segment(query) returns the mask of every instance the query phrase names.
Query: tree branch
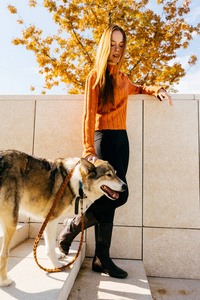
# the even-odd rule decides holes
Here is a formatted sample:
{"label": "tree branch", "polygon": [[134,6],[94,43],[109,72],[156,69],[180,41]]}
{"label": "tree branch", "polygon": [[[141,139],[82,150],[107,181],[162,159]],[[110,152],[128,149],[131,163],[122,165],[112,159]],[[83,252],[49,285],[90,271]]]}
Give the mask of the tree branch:
{"label": "tree branch", "polygon": [[72,27],[72,30],[76,39],[78,43],[82,49],[81,51],[84,55],[84,56],[88,58],[89,63],[92,64],[93,63],[91,59],[89,54],[86,52],[85,51],[84,47],[79,38],[74,28],[73,29],[73,24],[71,21],[70,23]]}

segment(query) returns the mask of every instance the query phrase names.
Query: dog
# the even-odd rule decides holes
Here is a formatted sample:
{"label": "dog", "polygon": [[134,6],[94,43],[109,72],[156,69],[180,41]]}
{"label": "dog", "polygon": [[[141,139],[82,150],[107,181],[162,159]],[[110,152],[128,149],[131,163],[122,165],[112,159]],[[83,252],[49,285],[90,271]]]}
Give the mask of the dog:
{"label": "dog", "polygon": [[[74,210],[75,200],[79,194],[79,188],[81,183],[84,196],[84,206],[89,205],[97,199],[104,195],[113,200],[117,199],[119,196],[118,192],[122,192],[126,189],[126,185],[122,180],[118,178],[114,169],[108,162],[99,159],[93,164],[83,158],[71,158],[57,159],[54,161],[38,158],[16,150],[8,150],[4,151],[0,151],[0,219],[4,233],[3,245],[0,254],[0,286],[9,286],[13,281],[7,277],[7,267],[9,248],[18,223],[19,210],[22,210],[31,216],[43,221],[49,212],[60,186],[71,169],[76,165],[74,172],[59,201],[48,223],[44,233],[45,243],[48,256],[55,269],[63,265],[58,260],[55,250],[56,244],[56,231],[59,218],[63,213],[71,214]],[[76,164],[80,159],[80,164]]]}

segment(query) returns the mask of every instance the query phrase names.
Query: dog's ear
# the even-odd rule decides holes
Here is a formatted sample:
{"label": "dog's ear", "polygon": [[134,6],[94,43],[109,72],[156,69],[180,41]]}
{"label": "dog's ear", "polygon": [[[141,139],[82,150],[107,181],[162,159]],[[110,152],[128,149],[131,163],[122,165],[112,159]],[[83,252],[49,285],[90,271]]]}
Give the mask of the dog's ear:
{"label": "dog's ear", "polygon": [[87,175],[90,173],[96,173],[95,170],[96,169],[94,165],[86,159],[85,158],[81,158],[80,163],[82,171]]}

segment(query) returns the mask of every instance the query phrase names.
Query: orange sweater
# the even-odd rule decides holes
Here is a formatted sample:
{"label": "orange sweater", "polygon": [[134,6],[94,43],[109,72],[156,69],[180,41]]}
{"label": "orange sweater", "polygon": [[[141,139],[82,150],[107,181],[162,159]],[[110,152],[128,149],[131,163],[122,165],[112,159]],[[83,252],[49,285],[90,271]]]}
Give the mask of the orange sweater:
{"label": "orange sweater", "polygon": [[[89,155],[95,155],[94,140],[94,134],[95,130],[103,130],[107,129],[114,130],[119,130],[123,129],[126,130],[126,118],[127,104],[128,96],[132,94],[148,94],[157,97],[157,91],[162,87],[158,86],[145,87],[133,84],[126,75],[119,71],[119,76],[118,85],[114,87],[115,108],[111,105],[109,113],[102,113],[98,106],[98,94],[97,87],[93,88],[96,80],[96,71],[93,69],[89,74],[86,81],[85,96],[84,104],[83,127],[83,144],[84,148],[83,157],[87,157]],[[113,65],[107,65],[110,73],[114,74],[117,68]]]}

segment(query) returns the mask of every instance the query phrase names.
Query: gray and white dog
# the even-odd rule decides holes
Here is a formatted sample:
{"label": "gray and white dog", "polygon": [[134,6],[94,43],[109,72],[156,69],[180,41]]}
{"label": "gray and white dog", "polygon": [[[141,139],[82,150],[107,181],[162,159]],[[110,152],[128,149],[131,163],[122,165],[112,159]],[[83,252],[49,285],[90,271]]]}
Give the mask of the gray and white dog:
{"label": "gray and white dog", "polygon": [[[25,153],[14,150],[8,150],[6,151],[0,151],[0,219],[4,234],[3,243],[0,255],[0,286],[6,286],[11,284],[12,280],[7,277],[7,266],[9,250],[11,242],[17,227],[19,212],[20,209],[42,221],[45,219],[55,199],[57,193],[65,177],[74,166],[78,162],[79,158],[71,158],[57,159],[54,161],[34,157]],[[79,196],[79,191],[80,181],[85,196],[84,201],[84,205],[89,205],[104,194],[108,197],[113,200],[117,199],[119,195],[117,192],[121,192],[126,189],[126,184],[116,176],[116,173],[112,166],[107,162],[99,159],[93,164],[82,158],[79,163],[75,168],[74,172],[48,224],[44,234],[47,253],[52,263],[55,268],[62,266],[61,262],[59,262],[55,252],[56,242],[56,231],[59,217],[64,213],[71,214],[74,210],[75,197]]]}

